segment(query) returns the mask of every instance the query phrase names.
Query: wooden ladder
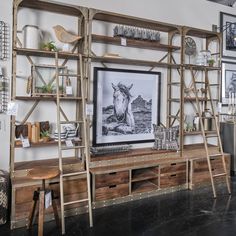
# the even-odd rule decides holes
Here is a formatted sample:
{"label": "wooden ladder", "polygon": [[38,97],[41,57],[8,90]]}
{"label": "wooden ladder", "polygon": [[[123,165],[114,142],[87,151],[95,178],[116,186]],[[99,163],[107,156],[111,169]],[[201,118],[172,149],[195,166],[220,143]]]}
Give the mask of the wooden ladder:
{"label": "wooden ladder", "polygon": [[[56,99],[57,107],[57,120],[58,142],[59,168],[60,170],[60,192],[61,214],[61,228],[62,234],[65,234],[65,211],[64,206],[70,205],[78,203],[87,202],[88,206],[89,217],[90,227],[94,226],[93,225],[92,211],[91,198],[90,177],[89,168],[89,144],[87,132],[87,122],[85,109],[86,103],[85,91],[83,71],[83,59],[81,53],[79,56],[79,74],[63,74],[59,73],[59,62],[58,53],[56,52],[55,60],[56,62],[56,73],[57,101]],[[81,97],[76,98],[80,104],[81,113],[81,118],[78,117],[78,111],[76,111],[76,120],[70,121],[65,115],[60,105],[61,96],[59,91],[60,77],[64,76],[76,79],[77,87],[77,97],[80,89]],[[73,176],[83,176],[86,175],[87,187],[87,198],[64,202],[64,186],[63,181],[67,178]],[[61,124],[79,124],[82,128],[81,132],[83,133],[81,145],[75,143],[71,146],[62,145],[61,132]],[[83,163],[85,164],[84,170],[75,171],[68,173],[64,173],[63,168],[63,152],[68,150],[74,150],[76,158],[81,158]],[[61,113],[66,120],[67,121],[61,121]]]}
{"label": "wooden ladder", "polygon": [[[231,194],[231,190],[230,186],[228,173],[226,168],[226,164],[221,140],[219,130],[217,118],[214,109],[213,103],[210,86],[209,85],[209,81],[208,76],[206,73],[205,80],[205,81],[200,82],[205,85],[205,102],[209,102],[210,104],[210,109],[212,116],[210,117],[214,123],[216,129],[214,133],[215,134],[209,134],[209,132],[205,131],[204,123],[203,121],[204,117],[202,116],[202,112],[200,104],[200,97],[199,99],[196,83],[199,83],[199,81],[196,81],[194,73],[192,66],[190,69],[191,71],[193,88],[193,92],[195,96],[196,102],[196,111],[198,112],[199,116],[201,131],[205,149],[206,153],[207,160],[210,177],[213,192],[214,198],[216,198],[215,179],[221,177],[225,177],[225,181],[227,186],[228,193]],[[222,173],[212,174],[212,169],[211,158],[213,158],[217,156],[221,156],[223,171]],[[216,138],[218,143],[219,149],[219,153],[211,154],[209,154],[209,145],[208,140],[211,138]]]}

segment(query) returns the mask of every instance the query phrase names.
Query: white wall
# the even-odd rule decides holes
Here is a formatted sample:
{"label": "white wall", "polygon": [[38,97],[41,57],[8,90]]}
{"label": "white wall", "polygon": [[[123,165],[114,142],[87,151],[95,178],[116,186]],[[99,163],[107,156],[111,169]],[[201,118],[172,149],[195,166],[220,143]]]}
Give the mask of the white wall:
{"label": "white wall", "polygon": [[[82,6],[96,8],[115,12],[130,15],[141,17],[174,24],[185,25],[204,29],[211,30],[212,24],[216,24],[219,25],[219,12],[221,11],[236,14],[236,9],[217,4],[204,0],[179,0],[175,1],[171,0],[148,0],[144,1],[130,0],[109,0],[111,1],[103,0],[58,0],[56,1],[69,3]],[[9,118],[5,115],[0,114],[0,120],[2,124],[2,128],[0,131],[0,168],[8,170],[9,166],[10,123]],[[0,17],[1,16],[0,20],[3,20],[12,26],[12,1],[1,1]],[[0,66],[4,67],[6,73],[9,78],[11,77],[11,59],[6,62],[0,61]],[[47,24],[46,22],[50,22],[50,18],[48,18],[40,23]],[[51,19],[52,21],[56,19]]]}
{"label": "white wall", "polygon": [[[1,129],[0,132],[0,169],[8,170],[9,168],[10,145],[10,118],[4,114],[0,114]],[[12,5],[11,1],[5,1],[3,2],[5,3],[1,2],[0,13],[0,20],[4,21],[5,22],[10,26],[12,25]],[[10,80],[11,74],[11,58],[6,61],[1,61],[0,59],[0,65],[4,70],[4,75],[8,77]],[[11,51],[10,53],[10,58],[11,56]]]}

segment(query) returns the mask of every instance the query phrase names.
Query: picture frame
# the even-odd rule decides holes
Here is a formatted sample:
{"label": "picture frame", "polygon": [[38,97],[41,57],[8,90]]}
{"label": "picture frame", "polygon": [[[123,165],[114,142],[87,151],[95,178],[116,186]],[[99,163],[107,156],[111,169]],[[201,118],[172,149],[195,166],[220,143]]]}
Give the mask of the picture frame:
{"label": "picture frame", "polygon": [[234,39],[236,36],[236,15],[228,14],[229,13],[220,12],[220,30],[222,33],[222,57],[233,59],[236,59],[236,40]]}
{"label": "picture frame", "polygon": [[[56,69],[57,69],[55,65],[34,64],[31,67],[31,76],[32,80],[31,87],[31,92],[32,96],[56,96]],[[63,76],[59,76],[59,91],[61,95],[62,96],[66,96],[66,91],[65,86],[66,88],[66,81],[69,77],[64,74],[68,74],[68,70],[67,66],[59,66],[58,68],[58,72],[59,74],[63,74]]]}
{"label": "picture frame", "polygon": [[221,62],[222,70],[221,89],[221,101],[223,106],[228,106],[229,103],[232,102],[232,93],[236,100],[236,63],[227,61],[223,61]]}
{"label": "picture frame", "polygon": [[161,73],[148,71],[108,68],[94,67],[94,102],[93,137],[93,146],[112,144],[116,144],[148,142],[154,142],[153,128],[153,124],[159,125],[160,119],[160,99]]}

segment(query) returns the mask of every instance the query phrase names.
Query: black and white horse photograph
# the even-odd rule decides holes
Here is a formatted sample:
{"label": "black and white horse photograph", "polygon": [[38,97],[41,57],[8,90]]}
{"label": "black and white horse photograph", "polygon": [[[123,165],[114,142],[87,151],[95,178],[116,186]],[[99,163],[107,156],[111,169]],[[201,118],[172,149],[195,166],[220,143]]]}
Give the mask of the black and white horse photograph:
{"label": "black and white horse photograph", "polygon": [[137,71],[118,69],[96,68],[95,72],[97,101],[96,108],[96,140],[100,143],[109,143],[130,142],[145,139],[151,139],[152,135],[152,124],[158,122],[159,113],[160,105],[159,107],[160,93],[160,73],[156,72]]}
{"label": "black and white horse photograph", "polygon": [[230,94],[235,94],[236,92],[236,71],[232,70],[226,70],[225,73],[225,98],[229,98]]}

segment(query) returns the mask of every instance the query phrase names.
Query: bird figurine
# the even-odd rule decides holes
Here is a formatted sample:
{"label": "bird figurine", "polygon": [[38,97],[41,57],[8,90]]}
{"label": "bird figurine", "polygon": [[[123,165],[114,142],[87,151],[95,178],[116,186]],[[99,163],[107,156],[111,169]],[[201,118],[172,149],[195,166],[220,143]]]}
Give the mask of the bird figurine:
{"label": "bird figurine", "polygon": [[57,25],[53,27],[54,30],[57,38],[60,42],[65,43],[72,43],[76,41],[81,39],[82,37],[78,35],[73,34],[64,29],[61,25]]}

